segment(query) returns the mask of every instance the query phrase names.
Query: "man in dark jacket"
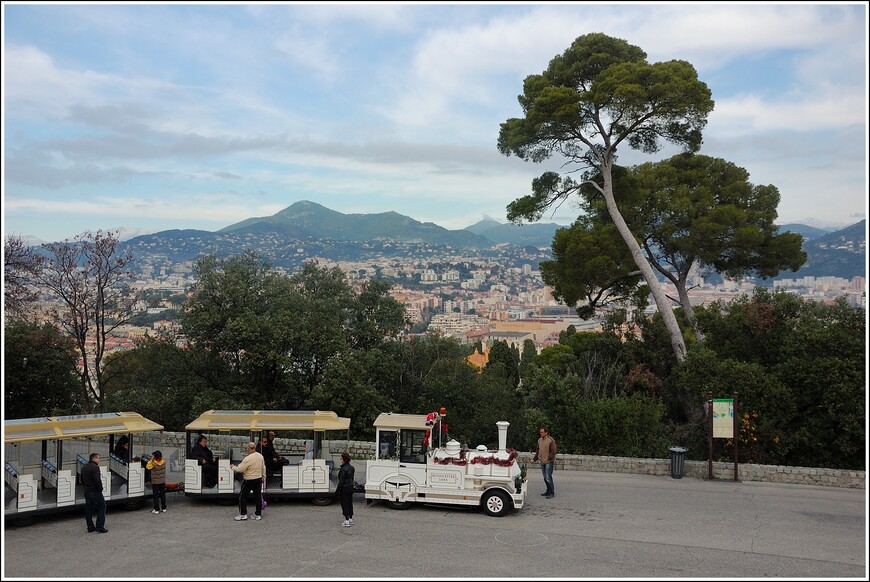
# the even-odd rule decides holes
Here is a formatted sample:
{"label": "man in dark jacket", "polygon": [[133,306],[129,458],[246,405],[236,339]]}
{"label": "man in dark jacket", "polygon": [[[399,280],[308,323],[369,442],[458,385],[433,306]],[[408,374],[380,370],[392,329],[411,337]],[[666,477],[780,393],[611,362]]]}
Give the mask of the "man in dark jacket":
{"label": "man in dark jacket", "polygon": [[[108,533],[105,527],[106,503],[103,494],[103,486],[101,473],[99,465],[100,457],[99,453],[90,453],[89,462],[81,469],[81,481],[84,489],[85,505],[85,516],[88,532]],[[95,511],[97,516],[95,525],[92,517]]]}
{"label": "man in dark jacket", "polygon": [[351,463],[350,455],[346,452],[341,452],[341,464],[338,477],[337,493],[340,499],[341,503],[342,512],[345,519],[341,526],[348,527],[353,526],[353,509],[352,505],[354,490],[354,476],[355,470]]}
{"label": "man in dark jacket", "polygon": [[207,437],[200,435],[197,440],[197,443],[191,448],[190,458],[197,460],[198,464],[202,469],[202,486],[209,488],[217,485],[218,470],[217,465],[212,452],[207,445]]}
{"label": "man in dark jacket", "polygon": [[264,458],[267,469],[270,472],[280,472],[282,466],[287,464],[290,462],[282,456],[278,455],[274,447],[273,440],[267,436],[263,435],[260,443],[257,448],[257,452],[260,452]]}

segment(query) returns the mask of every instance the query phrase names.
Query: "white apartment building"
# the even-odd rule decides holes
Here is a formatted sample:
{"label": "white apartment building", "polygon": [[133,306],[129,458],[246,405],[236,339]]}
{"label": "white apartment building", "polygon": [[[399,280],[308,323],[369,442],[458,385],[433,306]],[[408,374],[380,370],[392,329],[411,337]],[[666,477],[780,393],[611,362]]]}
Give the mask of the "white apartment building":
{"label": "white apartment building", "polygon": [[474,315],[469,315],[458,313],[446,313],[434,315],[430,323],[428,330],[431,332],[436,331],[446,336],[464,338],[468,332],[474,329],[488,327],[490,323],[488,319]]}

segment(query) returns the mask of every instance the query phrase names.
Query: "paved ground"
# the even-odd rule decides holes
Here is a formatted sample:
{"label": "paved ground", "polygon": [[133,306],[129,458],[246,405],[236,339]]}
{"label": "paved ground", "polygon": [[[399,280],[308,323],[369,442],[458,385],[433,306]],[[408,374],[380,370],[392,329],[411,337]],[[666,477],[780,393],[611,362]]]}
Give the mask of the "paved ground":
{"label": "paved ground", "polygon": [[549,501],[538,494],[544,490],[540,472],[531,468],[527,506],[502,518],[488,517],[476,510],[420,504],[407,510],[392,510],[381,504],[366,505],[363,494],[355,495],[355,526],[343,529],[339,503],[320,508],[305,500],[271,501],[261,521],[234,522],[235,508],[194,500],[175,493],[168,496],[169,512],[152,516],[149,507],[136,511],[110,510],[107,521],[108,534],[86,534],[82,513],[46,517],[27,527],[5,526],[3,578],[97,577],[102,578],[338,578],[464,579],[473,578],[841,578],[867,579],[867,491],[749,482],[716,481],[608,473],[556,471],[556,497]]}

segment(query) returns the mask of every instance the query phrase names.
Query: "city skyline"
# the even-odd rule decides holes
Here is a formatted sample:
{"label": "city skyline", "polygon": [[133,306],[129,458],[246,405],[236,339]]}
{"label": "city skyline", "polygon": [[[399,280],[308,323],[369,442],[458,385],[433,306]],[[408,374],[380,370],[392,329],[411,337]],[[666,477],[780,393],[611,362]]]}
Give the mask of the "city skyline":
{"label": "city skyline", "polygon": [[[717,102],[704,134],[702,154],[721,157],[747,169],[752,184],[773,184],[780,190],[779,222],[825,227],[851,225],[867,216],[867,7],[865,3],[778,5],[717,4],[695,5],[644,4],[470,5],[423,4],[47,5],[4,2],[3,231],[55,242],[82,232],[122,228],[135,235],[183,227],[214,231],[247,218],[269,216],[304,199],[346,214],[394,212],[451,229],[462,229],[488,217],[506,223],[505,206],[530,191],[531,179],[548,170],[560,171],[557,162],[532,164],[500,155],[496,145],[500,122],[523,115],[516,99],[526,75],[539,73],[578,36],[599,31],[643,48],[651,62],[679,59],[691,62]],[[677,152],[667,149],[652,156],[623,151],[619,164],[661,160]],[[577,210],[568,202],[540,221],[570,224]]]}

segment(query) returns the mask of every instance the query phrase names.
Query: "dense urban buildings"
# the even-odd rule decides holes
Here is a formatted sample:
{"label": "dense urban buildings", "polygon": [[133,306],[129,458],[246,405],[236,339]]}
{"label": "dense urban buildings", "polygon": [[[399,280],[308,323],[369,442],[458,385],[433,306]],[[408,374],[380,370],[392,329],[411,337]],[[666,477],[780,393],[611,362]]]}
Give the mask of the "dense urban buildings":
{"label": "dense urban buildings", "polygon": [[[572,324],[577,330],[600,331],[601,320],[580,320],[574,310],[555,300],[550,289],[542,281],[536,262],[523,262],[524,256],[505,255],[501,258],[488,254],[434,257],[427,260],[391,258],[371,259],[357,262],[337,261],[319,257],[315,259],[321,267],[338,267],[345,273],[350,283],[356,287],[373,278],[383,278],[391,282],[391,296],[405,306],[409,324],[407,334],[436,333],[455,338],[463,344],[491,344],[495,341],[504,341],[521,349],[526,339],[532,340],[538,351],[558,342],[559,333]],[[174,316],[186,297],[186,291],[195,281],[192,261],[176,263],[140,264],[134,286],[143,298],[137,306],[138,312],[149,315],[145,324],[120,326],[108,346],[110,351],[132,348],[136,339],[144,335],[177,335],[181,330]],[[774,281],[772,286],[815,301],[830,302],[843,295],[851,306],[866,308],[865,277],[856,276],[851,279],[836,277],[806,277]],[[755,284],[750,281],[721,280],[710,284],[696,273],[690,280],[690,299],[696,305],[730,301],[753,290]],[[668,289],[670,296],[676,296],[675,290]]]}

